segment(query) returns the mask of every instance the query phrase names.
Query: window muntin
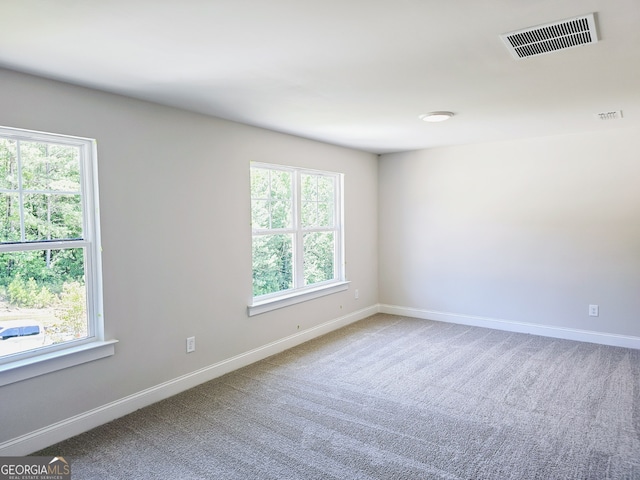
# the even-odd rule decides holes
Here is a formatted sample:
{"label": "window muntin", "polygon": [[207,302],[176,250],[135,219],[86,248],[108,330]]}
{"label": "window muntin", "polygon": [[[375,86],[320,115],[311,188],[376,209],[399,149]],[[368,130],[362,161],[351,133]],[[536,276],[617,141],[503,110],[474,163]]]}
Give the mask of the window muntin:
{"label": "window muntin", "polygon": [[0,326],[32,322],[43,326],[43,340],[38,342],[29,341],[29,336],[0,340],[0,365],[54,351],[102,339],[99,254],[97,240],[97,201],[95,175],[95,142],[88,139],[5,128],[0,128],[0,302],[4,308],[0,309]]}
{"label": "window muntin", "polygon": [[254,163],[251,167],[251,199],[253,246],[252,251],[253,279],[253,298],[271,298],[324,284],[330,284],[343,281],[341,203],[342,174]]}

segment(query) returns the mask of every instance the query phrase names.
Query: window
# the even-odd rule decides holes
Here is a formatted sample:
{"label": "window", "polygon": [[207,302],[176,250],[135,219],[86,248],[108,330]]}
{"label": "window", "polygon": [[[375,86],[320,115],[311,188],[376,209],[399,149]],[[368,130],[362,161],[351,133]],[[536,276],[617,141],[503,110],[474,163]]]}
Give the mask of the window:
{"label": "window", "polygon": [[[87,139],[6,128],[0,128],[0,331],[9,332],[0,337],[0,385],[12,382],[3,375],[18,365],[32,365],[46,355],[48,360],[56,357],[55,351],[68,355],[80,346],[86,352],[88,344],[102,341],[101,280],[98,229],[95,142]],[[45,371],[58,369],[49,364]],[[33,374],[45,373],[31,368]]]}
{"label": "window", "polygon": [[253,302],[249,309],[250,315],[347,288],[344,279],[342,215],[342,174],[271,165],[253,163],[251,167],[251,210],[252,232]]}

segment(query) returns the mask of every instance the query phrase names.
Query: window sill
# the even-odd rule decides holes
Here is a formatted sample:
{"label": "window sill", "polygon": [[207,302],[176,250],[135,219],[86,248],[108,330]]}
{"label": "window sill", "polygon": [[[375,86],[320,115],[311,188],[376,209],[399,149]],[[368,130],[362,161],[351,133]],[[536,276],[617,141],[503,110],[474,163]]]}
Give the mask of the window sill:
{"label": "window sill", "polygon": [[68,348],[31,357],[0,365],[0,387],[6,385],[85,363],[110,356],[114,355],[116,340],[110,340],[108,341],[96,341]]}
{"label": "window sill", "polygon": [[248,316],[253,316],[270,311],[310,300],[335,293],[348,290],[350,281],[340,281],[342,282],[333,283],[315,288],[292,292],[287,294],[263,300],[255,301],[247,307]]}

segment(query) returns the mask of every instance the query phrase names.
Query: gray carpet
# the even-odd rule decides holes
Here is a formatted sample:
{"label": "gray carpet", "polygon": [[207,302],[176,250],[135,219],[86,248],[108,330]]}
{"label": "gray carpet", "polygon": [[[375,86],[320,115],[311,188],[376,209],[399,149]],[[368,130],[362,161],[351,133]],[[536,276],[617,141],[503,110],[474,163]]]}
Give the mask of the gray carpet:
{"label": "gray carpet", "polygon": [[536,479],[640,479],[640,351],[379,314],[345,328],[222,377],[37,453],[70,457],[73,479]]}

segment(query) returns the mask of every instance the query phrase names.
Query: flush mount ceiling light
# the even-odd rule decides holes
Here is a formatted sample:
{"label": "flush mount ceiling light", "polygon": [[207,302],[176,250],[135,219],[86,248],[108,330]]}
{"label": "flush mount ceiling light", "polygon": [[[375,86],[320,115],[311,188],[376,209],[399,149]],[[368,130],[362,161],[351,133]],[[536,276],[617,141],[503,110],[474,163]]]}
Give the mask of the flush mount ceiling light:
{"label": "flush mount ceiling light", "polygon": [[419,116],[420,119],[427,122],[441,122],[447,120],[453,116],[454,116],[454,113],[446,111],[437,111],[424,114]]}

